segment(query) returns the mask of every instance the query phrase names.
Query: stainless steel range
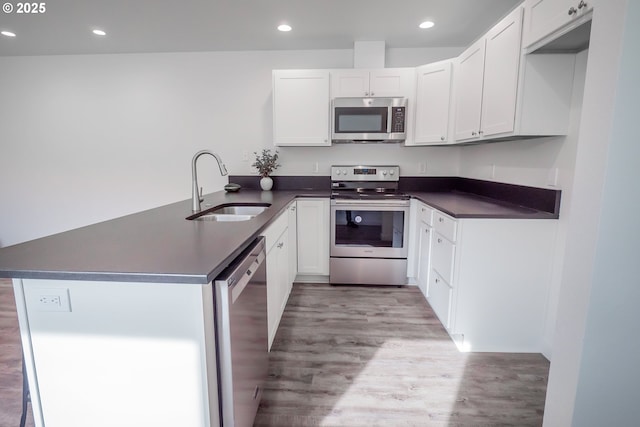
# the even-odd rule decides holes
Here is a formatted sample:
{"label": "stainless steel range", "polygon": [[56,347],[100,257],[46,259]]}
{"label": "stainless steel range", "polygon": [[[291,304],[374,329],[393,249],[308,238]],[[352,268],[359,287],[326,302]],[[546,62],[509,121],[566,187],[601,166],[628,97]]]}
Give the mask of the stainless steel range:
{"label": "stainless steel range", "polygon": [[349,166],[331,166],[331,183],[332,187],[331,206],[330,284],[406,285],[407,276],[409,196],[398,191],[399,173],[399,166],[374,166],[353,165]]}

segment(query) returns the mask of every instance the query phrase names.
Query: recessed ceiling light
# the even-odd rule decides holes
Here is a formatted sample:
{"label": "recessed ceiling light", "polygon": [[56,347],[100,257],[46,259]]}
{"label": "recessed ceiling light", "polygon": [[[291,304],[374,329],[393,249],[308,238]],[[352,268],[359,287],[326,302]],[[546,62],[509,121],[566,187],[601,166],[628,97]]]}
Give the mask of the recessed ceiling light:
{"label": "recessed ceiling light", "polygon": [[8,37],[16,37],[16,34],[12,32],[8,31],[1,31],[0,34],[1,34]]}
{"label": "recessed ceiling light", "polygon": [[105,36],[106,34],[106,32],[102,30],[98,29],[94,29],[93,31],[92,29],[93,34],[101,36]]}
{"label": "recessed ceiling light", "polygon": [[292,30],[292,28],[290,25],[284,24],[282,24],[278,26],[277,29],[282,32],[288,32]]}
{"label": "recessed ceiling light", "polygon": [[419,24],[419,28],[423,29],[427,29],[432,27],[435,25],[434,22],[430,21],[425,21]]}

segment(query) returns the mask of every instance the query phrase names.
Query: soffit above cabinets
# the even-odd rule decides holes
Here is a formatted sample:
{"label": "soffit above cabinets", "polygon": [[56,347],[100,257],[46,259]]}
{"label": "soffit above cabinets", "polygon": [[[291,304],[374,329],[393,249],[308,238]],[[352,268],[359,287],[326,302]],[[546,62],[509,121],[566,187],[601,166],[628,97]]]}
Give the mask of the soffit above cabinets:
{"label": "soffit above cabinets", "polygon": [[[480,1],[458,0],[345,0],[328,2],[324,0],[273,0],[263,1],[189,0],[181,1],[159,0],[82,0],[59,0],[47,2],[44,13],[17,14],[17,2],[8,0],[14,6],[12,13],[0,13],[0,30],[14,32],[16,37],[0,37],[0,56],[27,55],[158,52],[272,50],[319,49],[351,49],[355,41],[383,40],[389,48],[457,47],[467,45],[517,5],[522,0],[486,0]],[[436,22],[433,28],[420,30],[417,26],[426,19]],[[282,22],[291,25],[292,31],[285,33],[275,30]],[[95,36],[91,31],[97,28],[106,31],[106,36]]]}

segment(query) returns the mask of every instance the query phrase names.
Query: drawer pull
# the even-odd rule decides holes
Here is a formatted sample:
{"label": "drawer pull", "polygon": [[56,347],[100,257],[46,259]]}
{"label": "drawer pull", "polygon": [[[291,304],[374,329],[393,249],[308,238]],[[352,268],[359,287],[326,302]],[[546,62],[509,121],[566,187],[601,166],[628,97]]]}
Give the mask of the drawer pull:
{"label": "drawer pull", "polygon": [[444,218],[440,217],[439,220],[439,222],[442,222],[440,223],[444,222]]}
{"label": "drawer pull", "polygon": [[571,7],[568,12],[569,17],[570,16],[576,14],[578,12],[576,8],[572,7]]}
{"label": "drawer pull", "polygon": [[437,277],[435,280],[435,283],[439,283],[439,279]]}
{"label": "drawer pull", "polygon": [[442,243],[442,239],[438,238],[438,243]]}

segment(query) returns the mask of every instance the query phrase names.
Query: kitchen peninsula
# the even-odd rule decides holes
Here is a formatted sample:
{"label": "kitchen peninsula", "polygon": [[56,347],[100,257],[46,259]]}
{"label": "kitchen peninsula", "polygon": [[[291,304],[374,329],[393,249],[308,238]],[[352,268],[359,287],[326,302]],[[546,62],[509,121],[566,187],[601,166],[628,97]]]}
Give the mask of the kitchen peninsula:
{"label": "kitchen peninsula", "polygon": [[[217,376],[215,366],[213,295],[211,283],[255,238],[269,229],[296,199],[328,199],[329,191],[323,188],[261,192],[244,183],[239,193],[216,192],[205,196],[202,210],[225,204],[259,203],[270,204],[269,208],[251,220],[236,222],[195,221],[186,220],[192,213],[189,199],[184,201],[0,249],[0,277],[13,278],[36,422],[46,420],[46,426],[115,425],[124,418],[133,424],[215,426],[218,422]],[[529,206],[511,203],[521,197],[528,200],[539,190],[510,185],[504,200],[491,199],[480,189],[477,194],[460,191],[480,182],[458,178],[448,178],[423,181],[406,179],[401,183],[417,202],[427,204],[453,218],[545,220],[554,219],[558,214],[559,192],[543,189],[545,202]],[[57,301],[54,306],[45,307],[42,298]],[[479,187],[497,189],[502,185],[489,183]],[[276,188],[290,188],[281,181],[276,180]],[[104,413],[97,421],[95,413]]]}

